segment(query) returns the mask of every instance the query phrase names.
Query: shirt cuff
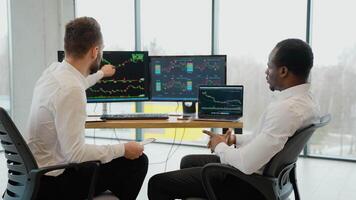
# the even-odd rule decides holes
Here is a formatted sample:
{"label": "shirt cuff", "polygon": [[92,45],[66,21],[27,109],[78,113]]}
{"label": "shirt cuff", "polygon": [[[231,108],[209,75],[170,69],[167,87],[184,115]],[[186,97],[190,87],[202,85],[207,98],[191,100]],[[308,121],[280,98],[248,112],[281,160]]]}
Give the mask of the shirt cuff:
{"label": "shirt cuff", "polygon": [[98,70],[97,73],[100,78],[99,79],[99,80],[103,78],[104,76],[104,72],[102,70]]}
{"label": "shirt cuff", "polygon": [[125,155],[125,149],[124,144],[115,144],[114,147],[114,157],[116,158],[121,157]]}
{"label": "shirt cuff", "polygon": [[228,145],[223,142],[219,143],[215,148],[215,153],[219,155],[224,152],[225,152],[226,149],[230,148]]}

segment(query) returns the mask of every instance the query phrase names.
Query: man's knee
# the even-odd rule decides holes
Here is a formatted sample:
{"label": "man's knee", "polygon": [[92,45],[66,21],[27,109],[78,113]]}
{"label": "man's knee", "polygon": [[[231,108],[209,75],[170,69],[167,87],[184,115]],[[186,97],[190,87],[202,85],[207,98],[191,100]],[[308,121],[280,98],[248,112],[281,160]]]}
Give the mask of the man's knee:
{"label": "man's knee", "polygon": [[138,159],[138,161],[140,165],[140,166],[144,166],[148,167],[148,157],[143,153]]}
{"label": "man's knee", "polygon": [[159,184],[160,180],[160,175],[162,174],[157,174],[153,176],[149,179],[148,186],[149,191],[151,189],[152,189],[156,188]]}
{"label": "man's knee", "polygon": [[215,155],[207,154],[192,154],[194,155],[189,155],[185,156],[181,159],[180,168],[182,169],[194,167],[201,167],[209,163],[219,163],[220,161],[219,157]]}
{"label": "man's knee", "polygon": [[141,170],[146,172],[147,174],[148,166],[148,157],[144,154],[143,154],[137,159],[136,160],[136,166]]}
{"label": "man's knee", "polygon": [[182,169],[192,167],[192,163],[194,163],[194,159],[196,159],[197,155],[188,155],[184,156],[181,160],[180,165],[180,169]]}
{"label": "man's knee", "polygon": [[149,179],[148,186],[148,195],[149,199],[153,199],[153,198],[156,194],[159,188],[159,183],[160,181],[159,174],[153,176]]}
{"label": "man's knee", "polygon": [[158,197],[160,194],[161,196],[163,192],[162,188],[163,190],[162,186],[166,185],[164,183],[165,175],[164,173],[162,174],[157,174],[153,176],[149,179],[148,186],[148,195],[149,199],[159,199]]}

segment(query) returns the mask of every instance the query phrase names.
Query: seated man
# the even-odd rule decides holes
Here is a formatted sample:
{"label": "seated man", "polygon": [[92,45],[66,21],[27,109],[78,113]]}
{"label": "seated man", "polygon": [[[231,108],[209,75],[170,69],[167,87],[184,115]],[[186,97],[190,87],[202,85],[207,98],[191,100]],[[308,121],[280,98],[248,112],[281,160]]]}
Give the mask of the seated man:
{"label": "seated man", "polygon": [[[148,187],[148,197],[152,200],[169,200],[177,198],[179,199],[189,197],[207,197],[202,184],[201,171],[203,165],[213,162],[229,164],[246,174],[261,173],[264,167],[275,154],[282,150],[289,137],[290,137],[299,129],[307,126],[319,120],[319,106],[314,101],[309,91],[310,86],[307,82],[310,71],[313,65],[313,54],[309,45],[303,41],[298,39],[289,39],[281,41],[277,44],[270,54],[268,64],[266,71],[266,78],[271,91],[279,91],[274,100],[262,115],[254,133],[249,135],[231,135],[231,131],[228,131],[226,135],[220,135],[207,131],[202,131],[210,136],[210,140],[208,144],[212,151],[215,151],[216,155],[190,155],[182,159],[181,164],[181,170],[174,171],[155,175],[150,179]],[[219,199],[263,199],[263,197],[250,186],[238,180],[222,174],[213,184]],[[230,145],[236,145],[236,148],[231,148]]]}
{"label": "seated man", "polygon": [[[85,139],[86,103],[86,89],[104,76],[112,76],[115,72],[114,66],[107,65],[102,68],[100,72],[90,75],[98,70],[102,55],[103,41],[101,30],[99,25],[95,19],[87,17],[82,17],[69,22],[66,26],[64,42],[65,60],[60,63],[54,63],[47,69],[43,73],[35,85],[26,138],[29,147],[40,167],[71,163],[78,163],[93,160],[100,160],[102,164],[98,170],[95,195],[108,190],[121,199],[126,200],[133,200],[137,197],[147,172],[148,164],[148,159],[143,153],[143,146],[136,142],[130,142],[123,144],[104,145],[86,144]],[[92,176],[92,169],[82,168],[55,171],[42,177],[38,199],[56,199],[60,200],[67,199],[86,199],[88,195],[88,190]]]}

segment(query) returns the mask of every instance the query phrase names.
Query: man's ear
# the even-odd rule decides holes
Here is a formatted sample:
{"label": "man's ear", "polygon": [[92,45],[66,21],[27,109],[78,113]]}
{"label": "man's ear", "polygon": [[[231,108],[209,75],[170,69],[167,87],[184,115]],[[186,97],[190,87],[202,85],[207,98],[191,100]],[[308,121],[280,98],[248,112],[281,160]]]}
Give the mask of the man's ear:
{"label": "man's ear", "polygon": [[285,66],[283,66],[279,68],[279,73],[280,77],[284,77],[283,78],[287,76],[288,74],[288,68]]}
{"label": "man's ear", "polygon": [[98,47],[100,46],[95,46],[93,47],[92,47],[90,51],[91,55],[92,60],[93,59],[96,59],[99,53],[100,48]]}

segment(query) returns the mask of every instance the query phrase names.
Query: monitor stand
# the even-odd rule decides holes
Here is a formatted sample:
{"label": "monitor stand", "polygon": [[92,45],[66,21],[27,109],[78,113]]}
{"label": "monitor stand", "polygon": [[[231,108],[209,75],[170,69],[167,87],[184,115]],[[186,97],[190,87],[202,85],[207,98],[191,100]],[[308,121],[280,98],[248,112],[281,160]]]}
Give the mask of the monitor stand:
{"label": "monitor stand", "polygon": [[194,117],[196,114],[196,102],[187,102],[183,101],[182,103],[183,111],[183,117]]}
{"label": "monitor stand", "polygon": [[102,106],[102,115],[104,115],[108,114],[108,107],[107,103],[103,103]]}

